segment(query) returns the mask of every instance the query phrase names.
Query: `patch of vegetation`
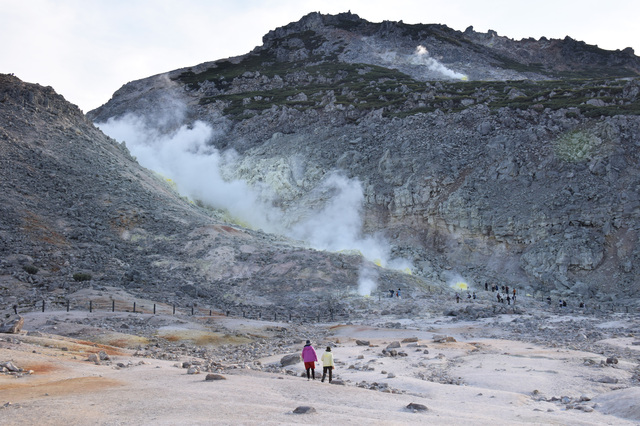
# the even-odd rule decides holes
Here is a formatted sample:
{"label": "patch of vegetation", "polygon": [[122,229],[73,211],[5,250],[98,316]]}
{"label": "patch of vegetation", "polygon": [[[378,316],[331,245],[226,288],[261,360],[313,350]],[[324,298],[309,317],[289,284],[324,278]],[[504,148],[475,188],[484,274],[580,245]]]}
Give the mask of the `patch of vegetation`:
{"label": "patch of vegetation", "polygon": [[557,139],[555,146],[556,155],[563,160],[570,162],[579,162],[589,160],[593,155],[596,148],[602,144],[601,138],[591,132],[584,130],[576,130],[566,133]]}
{"label": "patch of vegetation", "polygon": [[29,265],[24,265],[23,268],[24,271],[31,275],[34,275],[38,273],[39,269],[33,265]]}
{"label": "patch of vegetation", "polygon": [[[307,59],[294,62],[278,61],[265,50],[244,56],[238,63],[223,61],[201,73],[185,72],[176,78],[191,88],[198,88],[205,81],[212,83],[222,94],[202,97],[199,103],[204,104],[221,101],[226,105],[224,113],[234,119],[241,120],[271,108],[285,106],[303,111],[323,108],[326,103],[322,100],[332,92],[336,104],[360,110],[383,109],[383,115],[401,117],[434,110],[459,111],[473,105],[483,104],[496,112],[505,107],[525,110],[535,106],[539,109],[574,109],[573,115],[582,114],[588,117],[640,114],[640,99],[632,103],[622,99],[622,92],[627,81],[622,79],[590,78],[531,81],[450,81],[424,82],[416,80],[398,70],[367,64],[350,64],[324,58],[314,62]],[[293,42],[291,37],[276,41],[276,43],[291,43],[310,49],[319,47],[325,40],[312,31],[296,34],[297,41]],[[243,78],[252,79],[263,75],[271,79],[278,75],[281,79],[271,85],[258,83],[265,90],[255,90],[256,84],[250,84],[252,91],[241,91]],[[521,71],[543,72],[542,64],[523,65],[501,57],[502,65]],[[439,31],[439,28],[404,26],[414,31]],[[296,96],[302,92],[307,96]]]}
{"label": "patch of vegetation", "polygon": [[92,278],[91,274],[85,273],[74,273],[73,276],[74,281],[78,282],[87,281],[91,280]]}

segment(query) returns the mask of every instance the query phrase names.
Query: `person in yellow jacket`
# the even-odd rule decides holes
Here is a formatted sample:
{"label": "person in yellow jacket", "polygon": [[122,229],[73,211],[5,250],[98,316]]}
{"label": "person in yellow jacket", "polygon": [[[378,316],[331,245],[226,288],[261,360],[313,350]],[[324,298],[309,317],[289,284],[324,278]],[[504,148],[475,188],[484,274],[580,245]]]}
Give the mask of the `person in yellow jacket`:
{"label": "person in yellow jacket", "polygon": [[326,377],[328,371],[329,380],[328,378],[330,384],[332,380],[332,371],[334,367],[333,353],[331,351],[331,347],[327,346],[325,353],[322,355],[321,359],[323,366],[323,373],[321,382],[324,382]]}

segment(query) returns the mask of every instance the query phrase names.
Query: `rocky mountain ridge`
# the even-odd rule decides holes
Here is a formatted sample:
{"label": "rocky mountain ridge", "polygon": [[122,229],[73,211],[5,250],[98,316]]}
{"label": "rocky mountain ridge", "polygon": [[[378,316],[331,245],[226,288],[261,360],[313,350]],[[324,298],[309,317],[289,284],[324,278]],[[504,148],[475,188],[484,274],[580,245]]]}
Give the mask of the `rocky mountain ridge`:
{"label": "rocky mountain ridge", "polygon": [[233,149],[241,158],[225,176],[254,184],[266,182],[278,193],[279,203],[294,209],[326,174],[338,169],[363,183],[365,231],[382,232],[392,241],[394,253],[412,259],[415,272],[434,282],[445,282],[454,271],[477,285],[486,282],[507,282],[547,294],[605,298],[638,294],[638,146],[640,139],[640,103],[639,60],[630,49],[610,52],[567,38],[563,40],[513,40],[490,33],[457,32],[440,25],[372,24],[352,14],[328,15],[312,14],[264,36],[264,44],[245,56],[207,63],[127,84],[108,103],[87,115],[99,123],[128,114],[151,118],[150,110],[169,113],[178,104],[182,113],[167,128],[202,119],[221,132],[210,144],[220,150]]}
{"label": "rocky mountain ridge", "polygon": [[[336,295],[357,296],[358,274],[364,260],[359,256],[309,250],[279,237],[228,225],[218,213],[199,207],[177,193],[166,180],[139,165],[131,156],[126,146],[104,135],[78,109],[48,87],[25,83],[11,75],[0,75],[0,217],[0,301],[8,311],[29,309],[44,300],[48,306],[62,307],[82,302],[74,297],[83,289],[121,288],[136,296],[184,307],[201,306],[239,314],[243,308],[259,307],[265,315],[279,315],[325,312],[328,306],[337,314],[349,315]],[[380,272],[394,286],[425,291],[429,285],[422,279],[391,271]]]}

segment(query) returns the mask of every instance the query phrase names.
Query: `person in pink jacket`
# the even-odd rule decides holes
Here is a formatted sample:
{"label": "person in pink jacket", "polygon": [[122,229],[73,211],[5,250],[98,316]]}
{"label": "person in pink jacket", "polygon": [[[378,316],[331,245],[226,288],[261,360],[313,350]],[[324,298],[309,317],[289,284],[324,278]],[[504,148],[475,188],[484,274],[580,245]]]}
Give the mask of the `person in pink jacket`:
{"label": "person in pink jacket", "polygon": [[308,380],[312,377],[315,381],[315,363],[318,359],[315,349],[311,345],[310,340],[307,340],[305,345],[302,351],[302,357]]}

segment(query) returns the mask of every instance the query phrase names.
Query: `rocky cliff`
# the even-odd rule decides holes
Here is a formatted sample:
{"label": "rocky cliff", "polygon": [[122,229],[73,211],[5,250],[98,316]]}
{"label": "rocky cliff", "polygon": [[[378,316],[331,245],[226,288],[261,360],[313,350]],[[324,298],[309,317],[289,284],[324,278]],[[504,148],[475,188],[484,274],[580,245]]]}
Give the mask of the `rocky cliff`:
{"label": "rocky cliff", "polygon": [[226,178],[270,187],[291,221],[302,206],[315,200],[310,196],[330,174],[338,171],[362,184],[364,228],[368,233],[383,232],[395,255],[412,260],[414,272],[432,282],[445,282],[454,271],[479,286],[486,282],[523,286],[542,293],[604,298],[638,295],[640,188],[639,172],[640,138],[640,60],[631,49],[611,52],[573,40],[512,40],[492,32],[456,31],[440,25],[407,25],[400,22],[369,23],[352,14],[324,15],[314,13],[264,36],[264,44],[244,56],[216,61],[130,83],[119,90],[108,103],[87,115],[98,123],[135,114],[166,132],[199,119],[219,131],[208,143],[220,151],[232,149],[239,157],[224,170]]}
{"label": "rocky cliff", "polygon": [[[42,301],[63,307],[74,292],[87,286],[99,289],[118,286],[144,298],[181,306],[201,306],[239,314],[243,307],[258,307],[267,315],[277,313],[283,316],[293,310],[294,314],[325,312],[329,307],[338,314],[348,314],[340,299],[357,296],[359,271],[364,267],[374,270],[381,269],[354,254],[337,254],[306,249],[283,238],[230,225],[216,212],[199,207],[176,192],[175,185],[137,164],[125,146],[104,135],[78,109],[48,87],[24,83],[14,76],[0,74],[0,285],[0,303],[8,310],[14,303],[20,309],[29,309]],[[392,286],[423,291],[429,286],[425,280],[401,273],[380,270],[379,275]]]}

